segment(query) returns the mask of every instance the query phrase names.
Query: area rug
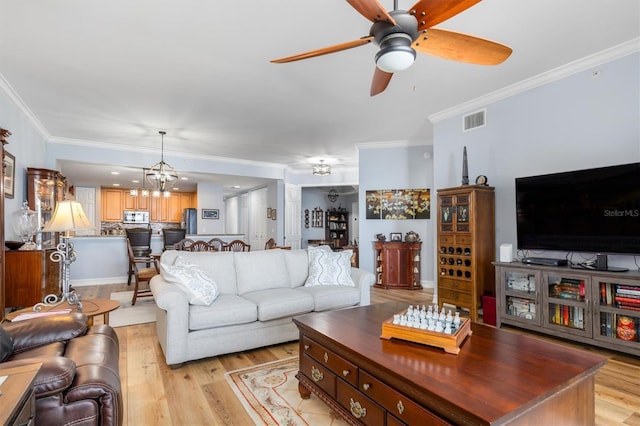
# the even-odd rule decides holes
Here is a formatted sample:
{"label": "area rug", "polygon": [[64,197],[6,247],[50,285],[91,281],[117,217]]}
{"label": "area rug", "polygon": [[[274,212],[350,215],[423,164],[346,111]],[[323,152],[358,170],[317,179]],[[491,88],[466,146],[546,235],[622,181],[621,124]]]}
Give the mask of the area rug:
{"label": "area rug", "polygon": [[156,305],[153,297],[148,297],[138,298],[134,306],[130,305],[134,291],[112,292],[109,299],[120,301],[120,307],[109,314],[109,324],[113,327],[118,327],[153,322],[156,320]]}
{"label": "area rug", "polygon": [[303,401],[298,391],[298,380],[294,377],[298,370],[298,356],[225,373],[225,378],[256,425],[283,425],[336,426],[348,425],[342,419],[317,397],[313,393],[309,399]]}

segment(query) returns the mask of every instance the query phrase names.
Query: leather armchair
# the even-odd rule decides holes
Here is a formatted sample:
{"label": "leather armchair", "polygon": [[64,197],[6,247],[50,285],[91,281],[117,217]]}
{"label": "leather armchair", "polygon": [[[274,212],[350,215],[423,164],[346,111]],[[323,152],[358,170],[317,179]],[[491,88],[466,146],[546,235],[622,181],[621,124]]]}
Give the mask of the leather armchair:
{"label": "leather armchair", "polygon": [[11,338],[13,347],[4,361],[0,363],[1,369],[27,364],[42,363],[42,367],[38,373],[34,382],[36,401],[36,425],[122,425],[123,419],[122,393],[119,372],[119,344],[117,336],[113,328],[107,325],[87,326],[87,317],[78,313],[57,315],[10,323],[1,323],[5,341],[7,334]]}

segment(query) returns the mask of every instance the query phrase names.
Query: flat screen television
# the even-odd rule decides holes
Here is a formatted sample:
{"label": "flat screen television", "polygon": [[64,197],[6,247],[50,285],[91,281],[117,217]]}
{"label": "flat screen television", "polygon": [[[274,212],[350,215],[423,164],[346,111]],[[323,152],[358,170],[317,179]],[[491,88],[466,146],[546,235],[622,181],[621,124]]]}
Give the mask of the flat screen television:
{"label": "flat screen television", "polygon": [[524,250],[551,250],[573,252],[590,252],[606,254],[640,254],[640,163],[613,166],[526,177],[515,178],[517,221],[517,240],[518,248]]}

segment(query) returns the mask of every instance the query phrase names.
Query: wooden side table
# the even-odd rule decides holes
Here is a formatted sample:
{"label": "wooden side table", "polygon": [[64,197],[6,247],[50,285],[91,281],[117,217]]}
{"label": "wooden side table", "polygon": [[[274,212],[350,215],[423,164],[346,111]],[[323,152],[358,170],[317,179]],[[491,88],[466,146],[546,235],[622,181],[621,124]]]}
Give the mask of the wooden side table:
{"label": "wooden side table", "polygon": [[[89,318],[89,326],[93,325],[93,318],[96,316],[103,315],[104,324],[109,324],[109,313],[120,307],[120,302],[115,300],[105,299],[82,299],[83,310],[81,312]],[[77,312],[77,305],[69,305],[66,301],[56,306],[43,308],[41,312],[48,312],[69,309],[73,312]],[[30,307],[9,313],[6,317],[8,321],[13,321],[16,317],[22,313],[32,313],[34,308]]]}
{"label": "wooden side table", "polygon": [[0,369],[0,376],[7,376],[0,388],[2,394],[0,397],[0,424],[3,425],[30,425],[35,423],[35,395],[33,387],[34,380],[42,364],[38,363],[5,369]]}

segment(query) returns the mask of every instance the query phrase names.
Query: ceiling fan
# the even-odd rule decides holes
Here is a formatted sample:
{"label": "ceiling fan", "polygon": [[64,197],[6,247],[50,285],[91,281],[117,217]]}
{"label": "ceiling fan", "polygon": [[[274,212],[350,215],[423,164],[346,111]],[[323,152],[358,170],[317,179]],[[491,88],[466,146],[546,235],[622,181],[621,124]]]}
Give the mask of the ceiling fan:
{"label": "ceiling fan", "polygon": [[366,18],[373,22],[369,35],[356,40],[295,55],[272,60],[271,63],[285,63],[301,60],[354,48],[374,41],[380,48],[375,57],[376,64],[370,94],[374,96],[384,91],[388,85],[394,73],[409,68],[415,60],[416,51],[446,59],[481,65],[498,65],[510,56],[512,49],[499,43],[465,34],[432,27],[458,14],[482,0],[420,0],[408,11],[398,10],[398,0],[394,0],[394,11],[387,12],[378,0],[346,0],[350,5]]}

